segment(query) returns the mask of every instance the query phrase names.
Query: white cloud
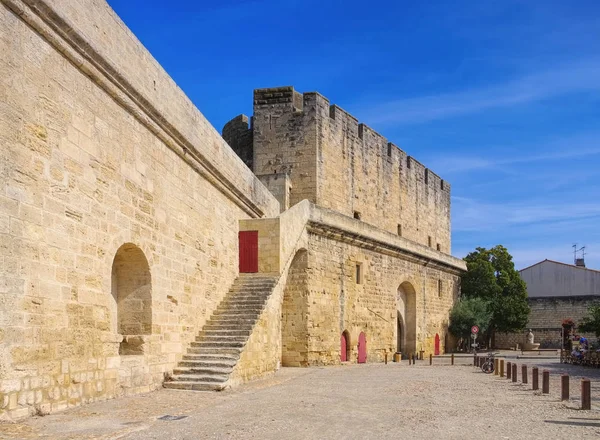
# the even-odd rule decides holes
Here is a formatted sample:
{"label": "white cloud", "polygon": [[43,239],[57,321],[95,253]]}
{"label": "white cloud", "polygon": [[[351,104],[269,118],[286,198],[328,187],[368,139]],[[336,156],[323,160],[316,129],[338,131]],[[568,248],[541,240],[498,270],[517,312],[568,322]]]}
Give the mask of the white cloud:
{"label": "white cloud", "polygon": [[590,90],[600,90],[600,61],[595,61],[558,67],[552,70],[534,73],[503,84],[452,93],[397,100],[370,105],[360,104],[368,110],[361,113],[362,119],[369,120],[371,124],[407,124],[422,123],[466,114],[479,112],[490,109],[525,104],[574,92]]}
{"label": "white cloud", "polygon": [[523,226],[529,224],[547,224],[551,222],[571,222],[582,219],[600,218],[600,205],[596,203],[570,203],[563,200],[549,201],[545,203],[537,203],[530,201],[493,203],[489,202],[481,202],[473,199],[462,197],[452,197],[453,210],[452,225],[454,231],[490,231],[508,227]]}

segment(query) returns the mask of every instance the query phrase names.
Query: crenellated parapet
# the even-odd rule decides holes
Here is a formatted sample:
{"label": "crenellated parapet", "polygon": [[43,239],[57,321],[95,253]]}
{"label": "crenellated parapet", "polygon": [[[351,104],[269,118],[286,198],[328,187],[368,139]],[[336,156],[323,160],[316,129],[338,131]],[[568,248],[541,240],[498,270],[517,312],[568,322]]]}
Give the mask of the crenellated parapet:
{"label": "crenellated parapet", "polygon": [[[304,199],[427,245],[446,253],[450,253],[450,185],[438,175],[377,132],[317,92],[299,93],[290,86],[254,90],[254,115],[252,121],[252,169],[256,175],[288,174],[291,182],[290,201],[292,205]],[[246,132],[231,129],[239,125],[238,117],[226,125],[223,135],[236,152],[245,144]],[[244,147],[241,151],[246,155],[250,148]]]}

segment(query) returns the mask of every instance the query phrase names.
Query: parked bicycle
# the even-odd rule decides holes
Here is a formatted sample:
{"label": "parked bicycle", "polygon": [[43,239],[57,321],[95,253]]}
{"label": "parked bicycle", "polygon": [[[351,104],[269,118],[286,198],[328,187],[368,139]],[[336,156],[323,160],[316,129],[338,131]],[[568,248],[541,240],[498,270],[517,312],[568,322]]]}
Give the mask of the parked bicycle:
{"label": "parked bicycle", "polygon": [[495,355],[497,353],[488,353],[483,364],[481,365],[481,369],[484,373],[489,374],[493,373],[494,371],[494,367],[495,361],[494,363]]}

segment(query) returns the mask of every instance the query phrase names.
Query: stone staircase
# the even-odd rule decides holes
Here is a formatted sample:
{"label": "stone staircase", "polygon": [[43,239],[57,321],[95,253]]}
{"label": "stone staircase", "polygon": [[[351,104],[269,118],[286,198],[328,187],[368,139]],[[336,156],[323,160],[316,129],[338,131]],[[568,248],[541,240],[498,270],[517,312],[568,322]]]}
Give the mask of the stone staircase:
{"label": "stone staircase", "polygon": [[240,274],[224,299],[219,305],[189,348],[170,379],[164,383],[164,388],[205,391],[222,390],[225,386],[231,372],[238,361],[255,324],[258,320],[263,309],[277,281],[276,277],[267,277],[254,274]]}

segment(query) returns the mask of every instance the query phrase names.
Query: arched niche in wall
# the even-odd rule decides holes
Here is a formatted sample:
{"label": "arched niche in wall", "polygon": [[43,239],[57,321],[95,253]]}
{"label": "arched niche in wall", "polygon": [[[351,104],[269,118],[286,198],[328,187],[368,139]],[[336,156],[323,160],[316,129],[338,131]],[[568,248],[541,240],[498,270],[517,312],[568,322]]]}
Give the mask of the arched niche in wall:
{"label": "arched niche in wall", "polygon": [[126,243],[117,250],[112,267],[112,294],[117,306],[117,332],[124,337],[119,348],[119,355],[138,355],[144,352],[145,335],[150,335],[152,331],[152,289],[151,276],[148,262],[142,250],[132,243]]}
{"label": "arched niche in wall", "polygon": [[403,282],[397,289],[398,330],[402,330],[398,338],[398,344],[402,351],[403,355],[408,356],[416,352],[416,291],[410,282]]}

